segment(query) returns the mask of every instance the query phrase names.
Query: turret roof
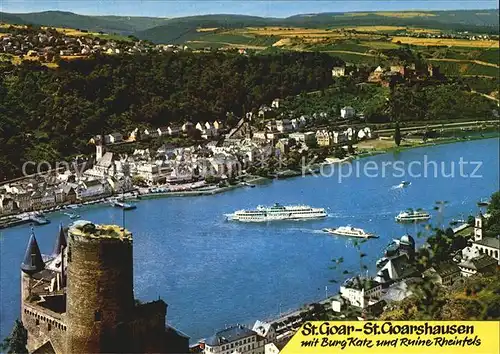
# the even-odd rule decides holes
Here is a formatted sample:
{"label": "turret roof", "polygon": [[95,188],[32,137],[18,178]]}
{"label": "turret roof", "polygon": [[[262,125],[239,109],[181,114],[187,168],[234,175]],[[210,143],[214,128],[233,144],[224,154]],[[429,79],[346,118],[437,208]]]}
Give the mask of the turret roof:
{"label": "turret roof", "polygon": [[62,224],[61,223],[59,230],[58,237],[57,235],[56,241],[52,255],[55,256],[59,254],[60,254],[62,248],[64,248],[67,246],[66,235],[63,228]]}
{"label": "turret roof", "polygon": [[21,265],[21,270],[28,274],[33,274],[38,272],[44,269],[45,267],[39,247],[34,233],[32,231],[28,244],[23,261]]}

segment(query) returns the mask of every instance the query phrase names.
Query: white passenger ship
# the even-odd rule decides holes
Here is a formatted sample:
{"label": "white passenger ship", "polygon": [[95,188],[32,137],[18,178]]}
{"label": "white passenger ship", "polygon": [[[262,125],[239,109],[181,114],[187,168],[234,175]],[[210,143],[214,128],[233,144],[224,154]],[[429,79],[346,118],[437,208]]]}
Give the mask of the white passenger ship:
{"label": "white passenger ship", "polygon": [[374,234],[366,232],[362,229],[360,228],[356,228],[349,226],[342,226],[335,229],[331,228],[327,228],[323,229],[323,231],[329,233],[337,235],[352,237],[361,238],[377,238]]}
{"label": "white passenger ship", "polygon": [[424,211],[418,210],[416,211],[404,211],[399,213],[394,219],[398,222],[405,222],[420,221],[427,220],[431,218],[430,214]]}
{"label": "white passenger ship", "polygon": [[253,210],[241,210],[237,211],[232,214],[226,214],[227,219],[230,220],[248,222],[260,222],[286,220],[297,220],[314,219],[326,217],[327,214],[324,208],[315,208],[305,205],[294,205],[284,206],[277,203],[270,207],[260,206]]}

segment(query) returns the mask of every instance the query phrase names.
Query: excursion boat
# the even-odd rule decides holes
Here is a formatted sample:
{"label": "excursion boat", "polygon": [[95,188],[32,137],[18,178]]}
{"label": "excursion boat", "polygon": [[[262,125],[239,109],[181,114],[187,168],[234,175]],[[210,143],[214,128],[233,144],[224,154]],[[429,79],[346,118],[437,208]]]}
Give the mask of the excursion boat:
{"label": "excursion boat", "polygon": [[349,226],[342,226],[335,229],[331,228],[326,228],[322,231],[332,234],[343,236],[353,237],[360,238],[376,238],[375,234],[365,232],[364,230],[360,228],[356,228]]}
{"label": "excursion boat", "polygon": [[284,206],[276,202],[273,206],[269,207],[263,206],[259,206],[255,209],[251,210],[241,210],[237,211],[232,214],[227,214],[225,215],[228,220],[247,222],[261,222],[287,220],[303,220],[323,218],[327,216],[327,214],[324,208],[315,208],[305,205],[292,205]]}
{"label": "excursion boat", "polygon": [[399,213],[394,219],[398,222],[405,222],[422,221],[427,220],[431,218],[430,214],[424,211],[418,210],[415,211],[411,210],[409,211],[404,211]]}

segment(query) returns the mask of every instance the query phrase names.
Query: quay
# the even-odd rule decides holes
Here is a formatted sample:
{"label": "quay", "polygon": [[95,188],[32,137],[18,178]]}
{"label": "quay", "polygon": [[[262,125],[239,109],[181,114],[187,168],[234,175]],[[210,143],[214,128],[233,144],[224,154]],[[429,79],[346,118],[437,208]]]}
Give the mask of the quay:
{"label": "quay", "polygon": [[46,219],[42,214],[36,213],[24,213],[16,216],[7,217],[0,219],[0,229],[17,226],[30,223],[37,225],[44,225],[50,223],[50,220]]}

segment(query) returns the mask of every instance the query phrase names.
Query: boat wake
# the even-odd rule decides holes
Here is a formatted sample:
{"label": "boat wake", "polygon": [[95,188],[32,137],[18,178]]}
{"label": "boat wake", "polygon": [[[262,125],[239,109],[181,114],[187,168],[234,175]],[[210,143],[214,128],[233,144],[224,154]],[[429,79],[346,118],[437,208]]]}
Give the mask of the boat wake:
{"label": "boat wake", "polygon": [[391,189],[392,190],[403,189],[411,185],[411,182],[408,182],[404,181],[400,183],[400,184],[392,186]]}

